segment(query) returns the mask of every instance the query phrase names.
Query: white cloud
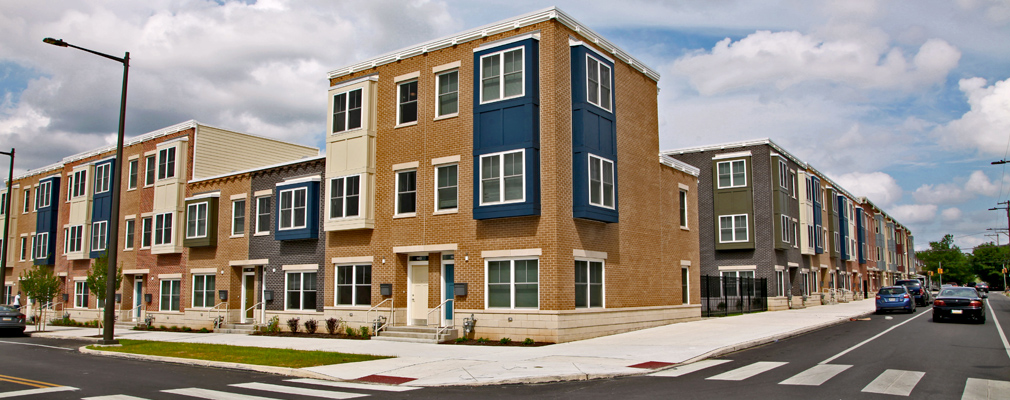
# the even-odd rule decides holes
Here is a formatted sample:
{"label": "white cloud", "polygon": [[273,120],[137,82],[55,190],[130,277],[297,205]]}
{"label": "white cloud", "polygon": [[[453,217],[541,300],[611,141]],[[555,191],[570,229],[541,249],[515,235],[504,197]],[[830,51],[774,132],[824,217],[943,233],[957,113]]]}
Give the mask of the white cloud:
{"label": "white cloud", "polygon": [[1010,80],[998,81],[990,86],[986,86],[986,79],[976,77],[960,80],[959,85],[960,90],[967,96],[970,110],[957,119],[937,128],[934,132],[942,142],[953,146],[975,150],[984,155],[1003,156],[1010,147],[1009,135],[1010,129]]}
{"label": "white cloud", "polygon": [[911,204],[907,205],[901,205],[892,207],[887,211],[903,224],[913,224],[931,222],[936,216],[938,208],[935,204]]}
{"label": "white cloud", "polygon": [[862,172],[853,172],[832,178],[837,182],[845,189],[859,196],[865,196],[875,204],[880,207],[887,207],[899,200],[903,193],[902,189],[896,180],[889,174],[882,172],[860,173]]}
{"label": "white cloud", "polygon": [[941,214],[942,219],[946,222],[952,222],[960,220],[962,218],[962,214],[961,210],[955,207],[951,207],[943,210]]}
{"label": "white cloud", "polygon": [[674,70],[689,77],[692,86],[704,96],[750,88],[769,86],[781,90],[807,82],[826,82],[864,89],[894,89],[911,91],[941,83],[949,71],[957,66],[961,52],[942,39],[931,39],[922,44],[917,53],[909,60],[899,48],[881,49],[871,41],[864,41],[839,39],[826,41],[795,31],[777,32],[759,31],[735,42],[727,38],[715,45],[711,51],[688,55],[674,62]]}
{"label": "white cloud", "polygon": [[981,196],[996,196],[999,192],[999,186],[991,181],[987,175],[980,170],[976,170],[966,179],[959,177],[949,183],[929,184],[923,184],[913,192],[913,197],[918,203],[935,204],[956,204],[966,202]]}

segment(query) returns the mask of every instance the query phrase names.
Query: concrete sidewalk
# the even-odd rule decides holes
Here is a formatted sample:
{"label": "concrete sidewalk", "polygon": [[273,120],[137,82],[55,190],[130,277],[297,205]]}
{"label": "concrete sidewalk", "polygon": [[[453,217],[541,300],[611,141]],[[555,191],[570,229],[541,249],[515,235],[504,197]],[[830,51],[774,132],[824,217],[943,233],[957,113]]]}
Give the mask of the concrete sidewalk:
{"label": "concrete sidewalk", "polygon": [[[327,351],[392,356],[397,358],[283,371],[276,369],[247,367],[260,371],[343,380],[357,380],[418,386],[479,385],[560,381],[644,374],[679,364],[688,363],[793,336],[839,323],[874,312],[874,299],[802,309],[751,314],[681,323],[580,341],[533,348],[423,344],[394,342],[253,336],[237,334],[203,334],[133,331],[117,331],[117,338]],[[48,332],[33,334],[42,337],[83,338],[96,335],[98,329],[51,327]],[[219,364],[224,367],[244,367],[231,364]],[[190,362],[203,365],[214,364]]]}

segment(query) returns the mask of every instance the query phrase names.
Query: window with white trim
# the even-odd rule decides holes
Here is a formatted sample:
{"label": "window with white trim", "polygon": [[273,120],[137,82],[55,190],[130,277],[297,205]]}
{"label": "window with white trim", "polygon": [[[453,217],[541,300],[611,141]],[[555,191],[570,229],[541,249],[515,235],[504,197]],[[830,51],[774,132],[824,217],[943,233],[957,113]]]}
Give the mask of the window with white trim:
{"label": "window with white trim", "polygon": [[779,183],[782,188],[787,189],[789,188],[788,177],[788,168],[787,163],[783,160],[779,160]]}
{"label": "window with white trim", "polygon": [[453,164],[436,167],[436,211],[450,210],[458,208],[458,164]]}
{"label": "window with white trim", "polygon": [[717,180],[719,189],[726,188],[742,187],[746,186],[745,160],[734,160],[732,161],[726,161],[717,163]]}
{"label": "window with white trim", "polygon": [[587,55],[587,98],[588,102],[611,112],[611,87],[612,77],[610,67],[597,59],[591,55]]}
{"label": "window with white trim", "polygon": [[681,284],[682,294],[681,298],[682,304],[690,304],[690,276],[689,267],[685,266],[682,266],[681,271]]}
{"label": "window with white trim", "polygon": [[720,290],[726,290],[720,295],[727,296],[754,296],[754,285],[755,271],[749,270],[747,271],[720,271],[720,276],[723,281]]}
{"label": "window with white trim", "polygon": [[801,272],[801,280],[802,290],[801,294],[804,296],[808,296],[810,293],[810,277],[808,272]]}
{"label": "window with white trim", "polygon": [[156,157],[153,155],[145,157],[145,162],[146,167],[145,172],[145,186],[150,186],[154,185],[156,174],[156,168],[157,166]]}
{"label": "window with white trim", "polygon": [[106,163],[95,166],[95,182],[94,193],[96,194],[106,192],[110,190],[111,178],[111,163]]}
{"label": "window with white trim", "polygon": [[23,213],[28,213],[31,209],[31,189],[25,189],[24,192],[24,200]]}
{"label": "window with white trim", "polygon": [[362,88],[356,89],[334,95],[333,100],[333,120],[332,133],[338,133],[360,128],[362,125]]}
{"label": "window with white trim", "polygon": [[79,170],[73,174],[72,182],[72,198],[75,198],[86,195],[87,170]]}
{"label": "window with white trim", "polygon": [[38,208],[43,208],[51,206],[52,184],[52,180],[46,181],[39,184],[39,190],[37,196],[38,204],[39,202]]}
{"label": "window with white trim", "polygon": [[480,192],[481,205],[497,204],[501,203],[520,202],[524,201],[525,191],[524,150],[512,151],[485,155],[481,155],[481,177]]}
{"label": "window with white trim", "polygon": [[34,212],[38,210],[39,206],[39,187],[37,184],[34,188],[35,201],[32,203],[33,207],[32,211]]}
{"label": "window with white trim", "polygon": [[834,236],[834,248],[835,252],[840,252],[840,245],[839,232],[835,231],[833,232]]}
{"label": "window with white trim", "polygon": [[784,297],[786,292],[785,291],[785,285],[786,287],[785,278],[785,272],[781,270],[776,270],[775,273],[777,287],[776,290],[776,297]]}
{"label": "window with white trim", "polygon": [[418,105],[417,107],[418,91],[418,80],[411,81],[398,84],[398,97],[397,120],[398,125],[415,122],[417,121]]}
{"label": "window with white trim", "polygon": [[25,237],[21,237],[20,240],[20,244],[19,261],[25,261],[28,252],[27,245],[27,238]]}
{"label": "window with white trim", "polygon": [[537,308],[539,292],[538,277],[538,259],[515,259],[511,260],[487,260],[487,307],[492,308]]}
{"label": "window with white trim", "polygon": [[604,269],[604,263],[600,261],[575,260],[575,308],[598,308],[604,306],[604,281],[603,277]]}
{"label": "window with white trim", "polygon": [[0,193],[0,215],[3,215],[7,213],[7,201],[8,197],[6,192],[2,193]]}
{"label": "window with white trim", "polygon": [[160,282],[160,298],[159,311],[180,311],[181,280],[177,279],[166,279]]}
{"label": "window with white trim", "polygon": [[266,196],[256,198],[257,215],[256,222],[256,228],[255,230],[257,234],[266,233],[270,232],[270,197]]}
{"label": "window with white trim", "polygon": [[167,245],[173,243],[172,233],[173,233],[173,214],[172,212],[160,214],[154,216],[154,226],[153,245]]}
{"label": "window with white trim", "polygon": [[33,242],[35,249],[33,259],[44,259],[48,258],[49,232],[37,233]]}
{"label": "window with white trim", "polygon": [[797,199],[797,190],[796,185],[798,184],[796,172],[790,169],[789,176],[789,191],[792,198]]}
{"label": "window with white trim", "polygon": [[213,274],[203,274],[199,275],[193,275],[193,283],[192,306],[195,308],[209,308],[215,306],[215,284],[216,276]]}
{"label": "window with white trim", "polygon": [[286,272],[285,310],[308,310],[315,311],[316,307],[316,284],[317,272]]}
{"label": "window with white trim", "polygon": [[108,229],[108,221],[100,221],[92,223],[91,251],[103,251],[107,249]]}
{"label": "window with white trim", "polygon": [[32,232],[29,236],[30,241],[29,254],[29,260],[33,260],[34,258],[35,253],[36,249],[36,236],[35,232]]}
{"label": "window with white trim", "polygon": [[524,96],[524,69],[523,65],[524,53],[524,47],[516,48],[486,55],[481,57],[480,81],[481,103],[483,103]]}
{"label": "window with white trim", "polygon": [[192,203],[187,205],[187,215],[186,238],[190,239],[195,238],[202,238],[207,236],[208,222],[208,210],[209,202],[201,202],[197,203]]}
{"label": "window with white trim", "polygon": [[719,217],[720,243],[747,242],[749,238],[748,214],[739,214],[737,215],[724,215]]}
{"label": "window with white trim", "polygon": [[338,265],[336,268],[336,305],[353,306],[371,306],[371,292],[372,270],[371,265]]}
{"label": "window with white trim", "polygon": [[67,250],[72,253],[77,252],[81,252],[83,245],[83,225],[77,225],[68,227],[68,232],[66,241],[68,244]]}
{"label": "window with white trim", "polygon": [[138,185],[139,177],[139,159],[134,159],[129,161],[129,166],[128,189],[136,189]]}
{"label": "window with white trim", "polygon": [[126,219],[125,222],[125,233],[124,250],[132,250],[135,245],[135,227],[136,229],[135,219]]}
{"label": "window with white trim", "polygon": [[608,208],[614,208],[614,199],[615,195],[614,180],[614,165],[612,161],[589,153],[589,190],[590,204],[597,206]]}
{"label": "window with white trim", "polygon": [[791,229],[789,225],[790,223],[790,218],[785,215],[781,215],[781,237],[782,241],[787,243],[791,243],[790,234]]}
{"label": "window with white trim", "polygon": [[688,228],[687,190],[679,190],[679,208],[680,228]]}
{"label": "window with white trim", "polygon": [[232,223],[231,236],[237,236],[244,235],[245,231],[246,209],[246,201],[243,199],[239,200],[232,201]]}
{"label": "window with white trim", "polygon": [[396,196],[395,203],[397,215],[408,215],[416,212],[416,170],[401,171],[396,173]]}
{"label": "window with white trim", "polygon": [[280,201],[280,230],[295,229],[305,228],[307,225],[307,188],[301,187],[292,189],[284,190],[279,193]]}
{"label": "window with white trim", "polygon": [[458,70],[448,72],[437,75],[437,89],[436,116],[441,117],[458,113]]}
{"label": "window with white trim", "polygon": [[359,216],[361,175],[352,175],[350,176],[339,177],[330,179],[330,197],[329,218],[334,219]]}
{"label": "window with white trim", "polygon": [[87,285],[86,281],[74,281],[74,308],[88,308],[89,300],[88,301],[89,293],[89,289]]}
{"label": "window with white trim", "polygon": [[141,248],[148,248],[151,246],[151,242],[153,238],[153,218],[148,217],[142,218],[141,241]]}
{"label": "window with white trim", "polygon": [[176,146],[160,149],[158,155],[158,180],[174,178],[176,174]]}

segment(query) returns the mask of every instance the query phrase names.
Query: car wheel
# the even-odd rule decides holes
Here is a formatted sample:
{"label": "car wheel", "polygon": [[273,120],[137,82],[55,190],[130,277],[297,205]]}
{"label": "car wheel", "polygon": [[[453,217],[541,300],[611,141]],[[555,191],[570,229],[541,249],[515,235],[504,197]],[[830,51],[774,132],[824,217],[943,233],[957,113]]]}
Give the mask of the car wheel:
{"label": "car wheel", "polygon": [[940,316],[934,314],[933,317],[933,322],[938,323],[939,323],[943,322],[943,318]]}

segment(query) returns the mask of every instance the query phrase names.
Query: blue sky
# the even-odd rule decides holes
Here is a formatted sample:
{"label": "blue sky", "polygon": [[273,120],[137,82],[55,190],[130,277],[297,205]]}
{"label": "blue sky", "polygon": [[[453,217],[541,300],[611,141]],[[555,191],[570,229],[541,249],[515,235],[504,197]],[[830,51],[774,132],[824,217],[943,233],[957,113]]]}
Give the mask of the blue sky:
{"label": "blue sky", "polygon": [[780,0],[697,0],[557,1],[398,1],[340,2],[324,1],[86,0],[71,2],[0,2],[0,148],[17,147],[16,174],[59,161],[64,156],[112,143],[116,129],[122,69],[115,62],[41,43],[47,35],[117,56],[130,50],[132,63],[126,134],[135,135],[191,119],[221,127],[322,147],[324,137],[326,72],[406,46],[555,5],[660,72],[660,142],[663,150],[769,137],[858,195],[866,196],[912,229],[918,249],[950,232],[964,249],[989,240],[987,228],[1006,227],[1005,213],[987,210],[1010,197],[1010,176],[989,162],[1004,158],[1010,145],[1010,20],[1010,3],[1004,0],[830,1]]}

